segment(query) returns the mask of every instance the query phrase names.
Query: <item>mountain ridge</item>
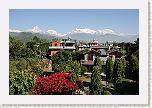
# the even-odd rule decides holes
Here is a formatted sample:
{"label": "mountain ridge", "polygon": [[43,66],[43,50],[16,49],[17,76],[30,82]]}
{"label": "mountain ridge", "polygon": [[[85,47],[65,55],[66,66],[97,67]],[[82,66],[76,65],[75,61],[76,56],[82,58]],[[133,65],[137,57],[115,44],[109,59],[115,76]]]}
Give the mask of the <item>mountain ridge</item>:
{"label": "mountain ridge", "polygon": [[[65,34],[63,34],[59,33],[54,30],[50,30],[44,31],[39,29],[38,26],[36,26],[32,29],[30,29],[23,31],[17,30],[13,30],[9,29],[9,34],[14,36],[15,37],[19,39],[24,38],[25,38],[25,36],[21,36],[22,33],[27,33],[27,34],[23,34],[28,36],[26,36],[28,38],[34,37],[29,33],[33,33],[33,35],[35,35],[43,39],[45,39],[49,41],[51,41],[53,37],[56,38],[66,38],[71,37],[72,39],[79,40],[90,41],[94,39],[97,39],[100,43],[104,43],[109,40],[117,42],[134,42],[134,40],[136,40],[139,36],[140,35],[131,34],[117,33],[110,29],[98,30],[92,30],[88,28],[81,29],[75,28],[77,29],[73,30],[72,31]],[[30,35],[26,35],[28,34]],[[32,37],[29,37],[30,36]]]}

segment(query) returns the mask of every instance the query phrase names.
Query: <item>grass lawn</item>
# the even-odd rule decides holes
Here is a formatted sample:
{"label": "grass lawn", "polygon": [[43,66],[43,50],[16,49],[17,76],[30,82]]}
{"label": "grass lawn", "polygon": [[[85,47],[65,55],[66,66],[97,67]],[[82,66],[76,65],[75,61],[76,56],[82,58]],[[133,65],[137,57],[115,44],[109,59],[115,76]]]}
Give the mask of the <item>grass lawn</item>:
{"label": "grass lawn", "polygon": [[86,76],[82,76],[78,78],[81,79],[83,81],[84,87],[84,88],[88,88],[90,84],[91,80],[91,78],[89,78]]}

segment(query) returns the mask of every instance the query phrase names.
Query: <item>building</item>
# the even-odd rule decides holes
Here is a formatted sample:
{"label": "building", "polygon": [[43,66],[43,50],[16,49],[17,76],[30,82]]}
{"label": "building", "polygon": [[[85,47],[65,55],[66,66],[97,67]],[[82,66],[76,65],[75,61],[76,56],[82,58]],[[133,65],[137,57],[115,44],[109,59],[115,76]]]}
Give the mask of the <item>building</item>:
{"label": "building", "polygon": [[99,56],[101,60],[102,68],[103,70],[106,63],[106,61],[109,55],[110,54],[106,53],[106,51],[107,47],[106,49],[104,48],[101,49],[101,48],[97,50],[93,49],[90,50],[85,52],[84,55],[84,60],[82,60],[80,61],[81,65],[86,66],[88,70],[88,72],[91,72],[93,68],[94,65],[94,61],[97,56]]}
{"label": "building", "polygon": [[49,47],[50,55],[50,57],[55,54],[60,50],[63,49],[63,50],[67,50],[73,52],[74,52],[76,48],[75,47],[75,43],[72,39],[68,37],[69,38],[65,41],[56,42],[52,42],[52,46]]}
{"label": "building", "polygon": [[113,41],[108,41],[105,43],[101,45],[99,45],[98,40],[93,39],[93,40],[86,45],[81,45],[78,47],[80,51],[87,49],[91,50],[94,49],[96,50],[103,49],[103,48],[109,50],[113,47]]}
{"label": "building", "polygon": [[115,50],[113,51],[109,51],[109,57],[111,57],[114,58],[112,57],[117,58],[121,58],[123,56],[122,52]]}

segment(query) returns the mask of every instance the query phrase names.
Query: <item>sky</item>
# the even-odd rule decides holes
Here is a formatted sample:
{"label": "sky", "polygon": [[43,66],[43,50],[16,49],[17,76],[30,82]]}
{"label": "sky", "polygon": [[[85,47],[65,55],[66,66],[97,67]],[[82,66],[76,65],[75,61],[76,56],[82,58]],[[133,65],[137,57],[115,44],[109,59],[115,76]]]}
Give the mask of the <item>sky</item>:
{"label": "sky", "polygon": [[41,30],[45,31],[50,30],[54,30],[58,32],[63,34],[69,32],[78,28],[82,29],[87,28],[94,30],[97,30],[110,29],[116,32],[116,33],[133,34],[139,34],[139,10],[137,9],[9,9],[9,29],[14,30],[19,30],[24,31],[29,29],[33,29],[37,25]]}

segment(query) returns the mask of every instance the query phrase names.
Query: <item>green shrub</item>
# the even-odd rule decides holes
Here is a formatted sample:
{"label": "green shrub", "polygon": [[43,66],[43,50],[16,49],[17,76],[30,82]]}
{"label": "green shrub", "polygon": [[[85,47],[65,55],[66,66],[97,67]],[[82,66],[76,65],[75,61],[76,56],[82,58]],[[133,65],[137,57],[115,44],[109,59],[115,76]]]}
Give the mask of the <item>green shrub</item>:
{"label": "green shrub", "polygon": [[25,95],[30,94],[30,89],[33,88],[33,87],[36,82],[36,75],[34,73],[26,71],[22,72],[18,71],[13,71],[15,72],[10,72],[9,79],[9,94],[12,95]]}
{"label": "green shrub", "polygon": [[107,91],[104,91],[104,95],[112,95],[111,92]]}

